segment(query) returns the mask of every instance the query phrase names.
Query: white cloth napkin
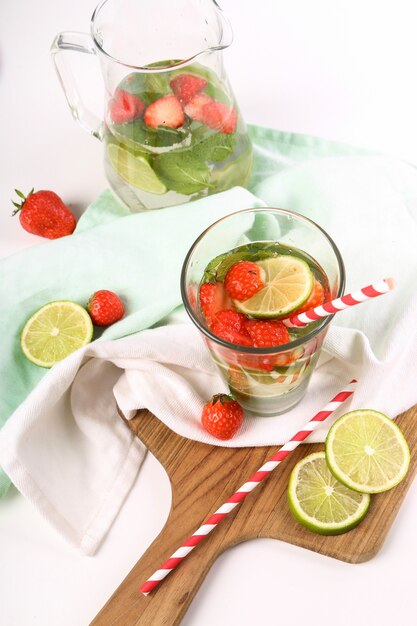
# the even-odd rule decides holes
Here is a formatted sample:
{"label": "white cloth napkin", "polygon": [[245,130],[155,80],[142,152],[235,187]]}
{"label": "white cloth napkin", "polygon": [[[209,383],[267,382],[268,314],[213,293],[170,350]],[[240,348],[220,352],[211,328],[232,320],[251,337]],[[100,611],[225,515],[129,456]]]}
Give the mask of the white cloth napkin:
{"label": "white cloth napkin", "polygon": [[[287,169],[274,183],[258,186],[258,195],[272,205],[301,210],[327,229],[340,247],[346,263],[349,288],[358,288],[378,278],[393,275],[399,284],[394,292],[338,314],[328,334],[321,360],[303,402],[286,415],[270,418],[247,417],[241,432],[230,442],[220,442],[211,438],[202,428],[199,420],[203,402],[214,393],[227,390],[212,363],[201,338],[190,322],[175,319],[173,324],[142,332],[117,341],[99,341],[84,348],[53,368],[9,420],[0,432],[0,463],[17,487],[46,517],[63,536],[87,554],[93,554],[112,524],[136,476],[144,456],[143,446],[130,432],[117,413],[116,401],[128,418],[138,409],[146,406],[178,434],[204,442],[230,446],[269,445],[282,443],[336,394],[354,375],[360,382],[352,400],[340,409],[375,408],[393,417],[417,402],[417,291],[414,284],[417,271],[417,171],[410,166],[390,159],[367,157],[346,157],[312,160]],[[314,434],[314,440],[323,440],[327,429],[323,427]]]}

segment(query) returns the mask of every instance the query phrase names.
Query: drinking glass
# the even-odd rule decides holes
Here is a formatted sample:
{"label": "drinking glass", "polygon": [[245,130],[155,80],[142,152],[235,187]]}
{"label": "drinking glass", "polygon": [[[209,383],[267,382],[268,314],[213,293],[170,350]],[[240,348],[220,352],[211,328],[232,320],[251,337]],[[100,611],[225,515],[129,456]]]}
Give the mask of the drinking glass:
{"label": "drinking glass", "polygon": [[302,254],[327,283],[327,299],[339,297],[344,293],[345,273],[342,258],[334,242],[322,228],[311,220],[293,212],[276,208],[257,208],[237,212],[220,219],[203,232],[192,246],[184,261],[181,278],[182,298],[188,315],[199,330],[222,377],[228,385],[233,396],[240,402],[244,409],[259,416],[272,416],[288,411],[299,402],[306,392],[312,374],[317,363],[322,345],[333,316],[326,317],[301,329],[290,329],[290,343],[276,347],[262,348],[239,346],[216,336],[208,326],[199,304],[199,289],[206,267],[214,258],[240,246],[254,242],[278,243],[294,250],[296,255]]}

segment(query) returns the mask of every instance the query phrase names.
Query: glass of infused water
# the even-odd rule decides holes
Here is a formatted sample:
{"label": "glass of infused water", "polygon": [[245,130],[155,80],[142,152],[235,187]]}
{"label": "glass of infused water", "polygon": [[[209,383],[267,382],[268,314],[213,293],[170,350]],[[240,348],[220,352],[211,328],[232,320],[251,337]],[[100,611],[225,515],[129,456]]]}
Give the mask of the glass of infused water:
{"label": "glass of infused water", "polygon": [[273,416],[287,411],[297,404],[306,392],[310,378],[316,365],[332,316],[317,321],[301,328],[287,328],[283,320],[343,295],[345,280],[344,266],[339,250],[326,232],[311,220],[293,212],[275,208],[260,208],[240,211],[219,220],[202,233],[191,248],[184,262],[181,279],[182,298],[188,314],[201,333],[213,359],[232,394],[246,410],[260,416]]}

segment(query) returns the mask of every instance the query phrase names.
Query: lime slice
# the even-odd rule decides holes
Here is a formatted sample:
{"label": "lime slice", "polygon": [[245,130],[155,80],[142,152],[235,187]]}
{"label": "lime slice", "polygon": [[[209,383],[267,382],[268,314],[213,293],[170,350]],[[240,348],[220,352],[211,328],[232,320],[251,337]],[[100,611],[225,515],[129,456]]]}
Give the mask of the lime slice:
{"label": "lime slice", "polygon": [[397,485],[404,477],[408,470],[410,459],[410,452],[406,441],[399,428],[393,421],[383,414],[373,410],[357,410],[348,413],[339,418],[331,428],[328,434],[326,442],[326,456],[329,467],[336,478],[352,489],[365,493],[377,493],[385,491]]}
{"label": "lime slice", "polygon": [[21,348],[26,357],[33,363],[42,367],[49,368],[66,357],[73,352],[91,341],[93,333],[93,324],[87,311],[79,305],[70,301],[55,301],[47,304],[40,308],[26,323],[21,334]]}
{"label": "lime slice", "polygon": [[284,317],[301,306],[309,297],[313,287],[314,277],[307,263],[299,258],[293,256],[281,255],[277,257],[265,259],[256,263],[264,272],[265,287],[260,290],[252,297],[242,302],[234,301],[236,308],[244,314],[257,318],[269,318]]}
{"label": "lime slice", "polygon": [[291,473],[288,489],[288,498],[290,509],[297,521],[310,530],[323,535],[334,535],[341,534],[355,527],[364,517],[368,510],[370,502],[370,496],[352,490],[341,483],[334,477],[327,466],[325,452],[316,452],[300,460]]}
{"label": "lime slice", "polygon": [[147,160],[142,156],[136,156],[122,147],[112,143],[107,148],[108,157],[111,163],[117,172],[128,184],[147,192],[157,194],[164,194],[167,190],[165,186],[157,176]]}

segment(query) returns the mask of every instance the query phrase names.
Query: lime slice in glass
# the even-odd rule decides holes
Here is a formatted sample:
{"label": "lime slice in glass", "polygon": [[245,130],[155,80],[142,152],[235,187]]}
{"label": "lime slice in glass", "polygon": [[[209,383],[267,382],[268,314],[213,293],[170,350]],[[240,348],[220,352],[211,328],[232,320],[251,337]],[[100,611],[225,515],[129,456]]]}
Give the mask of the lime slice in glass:
{"label": "lime slice in glass", "polygon": [[166,187],[163,183],[157,176],[147,160],[144,156],[135,155],[118,145],[112,143],[108,145],[107,151],[110,162],[119,175],[129,184],[144,191],[155,194],[163,194],[167,191]]}
{"label": "lime slice in glass", "polygon": [[338,481],[331,473],[326,462],[325,452],[316,452],[300,460],[294,468],[291,474],[288,489],[288,499],[291,512],[298,521],[309,530],[324,535],[334,535],[341,534],[355,527],[364,517],[368,510],[371,496],[353,491]]}
{"label": "lime slice in glass", "polygon": [[26,357],[33,363],[42,367],[49,368],[66,357],[73,352],[91,341],[93,334],[93,324],[87,311],[79,305],[70,301],[55,301],[47,304],[40,308],[26,323],[21,334],[21,348]]}
{"label": "lime slice in glass", "polygon": [[338,419],[331,428],[326,439],[326,457],[330,469],[337,479],[352,489],[365,493],[377,493],[385,491],[397,485],[404,477],[408,470],[410,459],[410,453],[406,440],[398,427],[393,421],[383,414],[373,410],[357,410],[347,413]]}
{"label": "lime slice in glass", "polygon": [[307,263],[297,257],[286,255],[275,256],[255,263],[263,270],[265,287],[260,290],[252,297],[242,302],[234,301],[236,308],[244,314],[257,318],[274,318],[287,316],[301,306],[309,297],[313,287],[314,277]]}

